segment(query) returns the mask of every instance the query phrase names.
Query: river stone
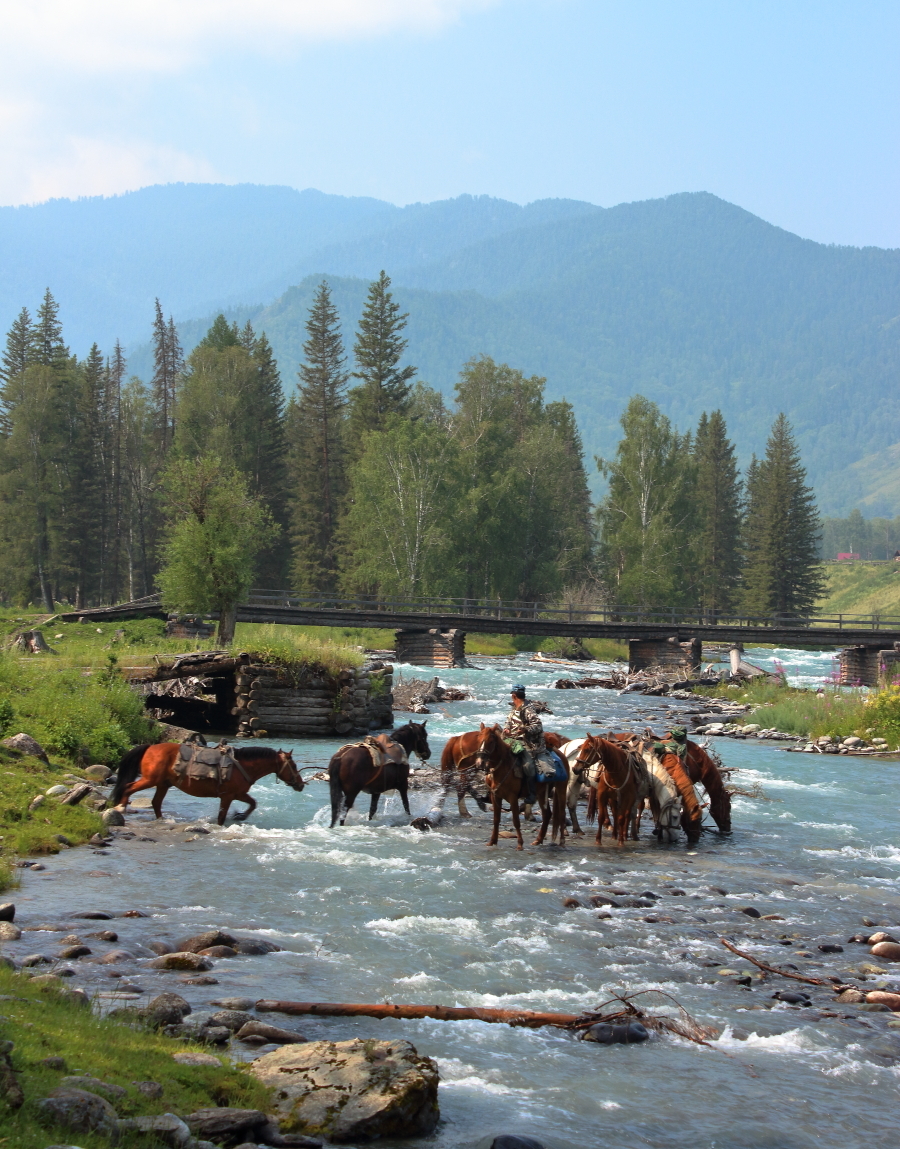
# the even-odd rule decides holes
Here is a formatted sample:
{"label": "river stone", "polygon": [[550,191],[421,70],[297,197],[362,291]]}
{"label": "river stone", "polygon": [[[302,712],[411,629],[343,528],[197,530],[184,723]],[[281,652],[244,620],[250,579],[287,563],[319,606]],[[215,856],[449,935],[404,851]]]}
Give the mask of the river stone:
{"label": "river stone", "polygon": [[895,962],[900,961],[900,943],[888,941],[883,941],[871,946],[870,953],[884,960]]}
{"label": "river stone", "polygon": [[161,956],[149,962],[150,968],[165,970],[208,970],[212,968],[212,962],[207,958],[189,951],[180,951]]}
{"label": "river stone", "polygon": [[234,936],[223,931],[217,929],[180,939],[175,943],[176,951],[198,953],[202,950],[214,946],[223,945],[234,947],[237,940]]}
{"label": "river stone", "polygon": [[190,1127],[179,1117],[170,1113],[153,1116],[141,1116],[120,1121],[119,1125],[121,1132],[135,1133],[151,1136],[156,1140],[175,1149],[181,1149],[193,1141]]}
{"label": "river stone", "polygon": [[117,1143],[119,1135],[117,1114],[114,1108],[102,1097],[92,1092],[77,1089],[55,1088],[48,1096],[37,1103],[38,1116],[42,1123],[61,1125],[73,1131],[82,1133],[97,1132],[108,1137],[113,1144]]}
{"label": "river stone", "polygon": [[236,1034],[238,1039],[245,1042],[250,1039],[279,1044],[306,1043],[306,1039],[298,1033],[255,1020],[250,1020],[239,1029]]}
{"label": "river stone", "polygon": [[121,810],[116,807],[111,807],[101,812],[101,820],[105,826],[125,826],[125,818]]}
{"label": "river stone", "polygon": [[863,745],[863,739],[857,736],[852,735],[843,739],[841,745],[842,745],[850,749],[856,748]]}
{"label": "river stone", "polygon": [[900,1011],[900,993],[878,990],[867,992],[865,999],[867,1003],[879,1003],[886,1006],[893,1011]]}
{"label": "river stone", "polygon": [[59,1083],[59,1088],[84,1090],[93,1093],[97,1093],[105,1097],[109,1100],[117,1100],[126,1096],[127,1092],[123,1087],[110,1083],[89,1075],[64,1076]]}
{"label": "river stone", "polygon": [[19,940],[22,935],[21,929],[13,924],[12,920],[0,920],[0,941],[12,941]]}
{"label": "river stone", "polygon": [[93,910],[75,912],[68,915],[69,919],[100,920],[111,920],[113,915],[105,911]]}
{"label": "river stone", "polygon": [[749,917],[756,918],[760,918],[761,915],[759,910],[752,906],[746,906],[744,907],[739,907],[738,911]]}
{"label": "river stone", "polygon": [[509,1135],[502,1135],[495,1138],[491,1144],[490,1149],[544,1149],[543,1144],[536,1140],[527,1136]]}
{"label": "river stone", "polygon": [[118,935],[115,931],[109,930],[101,930],[86,935],[100,940],[110,942],[114,942],[118,941]]}
{"label": "river stone", "polygon": [[42,954],[37,953],[25,956],[21,960],[21,967],[28,968],[43,964],[51,964],[53,959]]}
{"label": "river stone", "polygon": [[96,764],[88,767],[84,770],[85,777],[93,781],[105,782],[112,772],[106,765]]}
{"label": "river stone", "polygon": [[209,1025],[223,1026],[227,1027],[231,1032],[236,1032],[250,1022],[254,1020],[251,1014],[244,1011],[236,1010],[222,1010],[211,1015],[208,1021]]}
{"label": "river stone", "polygon": [[147,1023],[155,1028],[181,1023],[184,1017],[192,1012],[191,1006],[184,998],[177,994],[169,992],[165,992],[156,996],[140,1012]]}
{"label": "river stone", "polygon": [[855,1004],[863,1002],[866,999],[862,992],[854,988],[850,988],[842,992],[835,1000],[842,1003]]}
{"label": "river stone", "polygon": [[29,735],[24,733],[20,733],[3,740],[3,745],[20,753],[38,758],[49,766],[49,760],[46,753],[39,743]]}
{"label": "river stone", "polygon": [[216,946],[206,947],[198,952],[203,956],[214,958],[228,958],[238,956],[238,951],[227,945],[214,945]]}
{"label": "river stone", "polygon": [[75,959],[81,957],[90,955],[92,952],[88,946],[81,944],[74,944],[63,948],[60,952],[60,958],[67,960]]}
{"label": "river stone", "polygon": [[269,1119],[266,1114],[258,1110],[226,1107],[201,1109],[183,1118],[192,1134],[200,1138],[223,1142],[234,1145],[246,1134],[268,1124]]}
{"label": "river stone", "polygon": [[211,1001],[210,1005],[217,1006],[223,1009],[241,1011],[245,1012],[254,1008],[256,1003],[256,999],[244,997],[230,997]]}
{"label": "river stone", "polygon": [[134,960],[134,956],[130,952],[123,949],[113,949],[98,959],[100,964],[115,964],[121,962],[130,961]]}
{"label": "river stone", "polygon": [[338,1042],[323,1041],[286,1045],[251,1062],[250,1071],[265,1084],[274,1088],[273,1105],[286,1131],[323,1136],[338,1143],[382,1137],[425,1136],[431,1133],[439,1120],[437,1064],[430,1058],[420,1056],[412,1044],[404,1040],[384,1041],[355,1039]]}
{"label": "river stone", "polygon": [[69,792],[70,787],[68,786],[56,784],[58,785],[51,786],[45,793],[45,796],[50,797],[55,797]]}
{"label": "river stone", "polygon": [[222,1067],[222,1061],[220,1057],[215,1057],[210,1053],[195,1053],[191,1051],[189,1052],[172,1054],[172,1060],[177,1061],[179,1065],[214,1065],[221,1069]]}
{"label": "river stone", "polygon": [[9,922],[13,922],[15,915],[15,903],[8,903],[0,904],[0,921]]}
{"label": "river stone", "polygon": [[866,939],[871,946],[882,942],[895,942],[898,940],[890,934],[884,931],[878,931],[870,936]]}
{"label": "river stone", "polygon": [[250,938],[237,939],[234,947],[239,954],[250,955],[262,955],[274,952],[281,952],[281,947],[267,939],[250,937]]}

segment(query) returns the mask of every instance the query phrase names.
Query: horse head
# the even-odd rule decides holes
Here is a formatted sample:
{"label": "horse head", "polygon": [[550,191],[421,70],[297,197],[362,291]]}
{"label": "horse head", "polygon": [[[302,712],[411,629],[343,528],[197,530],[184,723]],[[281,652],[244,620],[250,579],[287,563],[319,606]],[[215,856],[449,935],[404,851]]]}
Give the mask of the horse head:
{"label": "horse head", "polygon": [[291,751],[280,750],[277,752],[279,764],[275,773],[277,777],[299,793],[304,789],[305,783],[293,759]]}
{"label": "horse head", "polygon": [[491,768],[491,762],[498,744],[502,744],[498,725],[488,726],[480,722],[479,738],[476,752],[474,756],[476,768],[488,772]]}
{"label": "horse head", "polygon": [[420,724],[410,721],[409,727],[415,738],[414,744],[411,748],[412,752],[416,753],[422,762],[427,762],[431,754],[426,731],[427,722]]}

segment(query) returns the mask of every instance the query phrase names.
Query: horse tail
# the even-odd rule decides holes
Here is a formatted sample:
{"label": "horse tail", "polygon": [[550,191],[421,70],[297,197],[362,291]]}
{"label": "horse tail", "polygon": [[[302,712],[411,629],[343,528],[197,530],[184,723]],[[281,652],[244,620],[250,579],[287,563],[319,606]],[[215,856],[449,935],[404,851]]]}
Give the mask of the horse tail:
{"label": "horse tail", "polygon": [[597,796],[597,791],[593,786],[589,786],[589,794],[587,806],[586,818],[588,824],[592,824],[597,816],[598,809]]}
{"label": "horse tail", "polygon": [[109,801],[110,807],[119,805],[128,786],[137,779],[141,772],[142,759],[151,744],[143,744],[134,747],[123,756],[118,765],[117,772],[117,780]]}

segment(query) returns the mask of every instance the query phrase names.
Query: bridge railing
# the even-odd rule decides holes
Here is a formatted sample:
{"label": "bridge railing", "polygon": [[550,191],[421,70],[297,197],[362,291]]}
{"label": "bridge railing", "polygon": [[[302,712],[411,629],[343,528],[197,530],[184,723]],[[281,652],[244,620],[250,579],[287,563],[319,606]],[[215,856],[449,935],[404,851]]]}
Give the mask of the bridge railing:
{"label": "bridge railing", "polygon": [[602,607],[585,608],[571,604],[550,604],[534,601],[438,597],[407,599],[367,596],[347,598],[323,595],[297,595],[287,591],[260,589],[252,589],[244,605],[322,611],[422,615],[424,621],[436,615],[452,615],[474,619],[485,618],[521,621],[528,619],[567,622],[630,622],[677,626],[681,625],[792,629],[812,629],[816,628],[890,630],[900,629],[900,618],[874,614],[861,616],[839,615],[834,617],[810,616],[749,615],[704,611],[683,612],[619,604]]}

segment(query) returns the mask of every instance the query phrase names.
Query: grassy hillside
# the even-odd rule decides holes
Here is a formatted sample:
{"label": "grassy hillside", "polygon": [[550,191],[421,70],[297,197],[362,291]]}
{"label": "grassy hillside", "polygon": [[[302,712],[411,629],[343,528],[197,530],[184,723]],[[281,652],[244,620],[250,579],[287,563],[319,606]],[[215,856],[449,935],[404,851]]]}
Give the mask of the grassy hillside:
{"label": "grassy hillside", "polygon": [[839,614],[852,615],[870,615],[874,613],[889,617],[900,618],[900,563],[874,562],[832,562],[823,565],[827,586],[825,594],[818,604],[819,613],[827,617],[834,617]]}

